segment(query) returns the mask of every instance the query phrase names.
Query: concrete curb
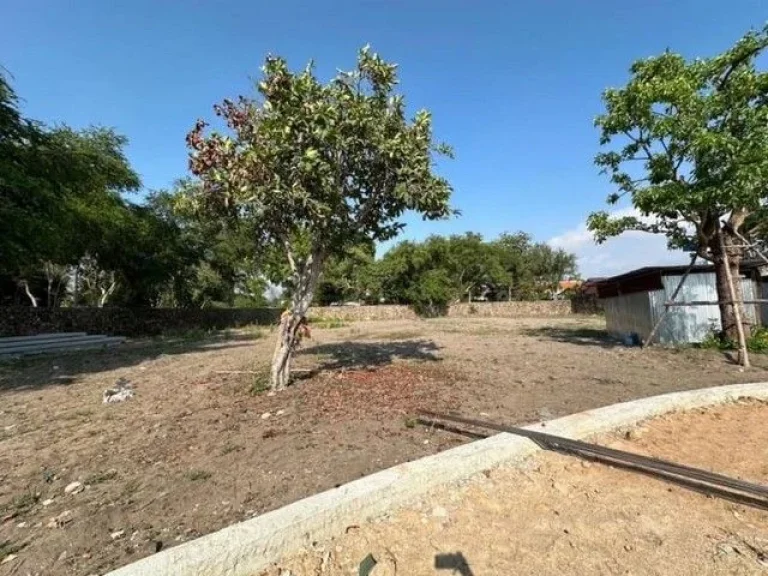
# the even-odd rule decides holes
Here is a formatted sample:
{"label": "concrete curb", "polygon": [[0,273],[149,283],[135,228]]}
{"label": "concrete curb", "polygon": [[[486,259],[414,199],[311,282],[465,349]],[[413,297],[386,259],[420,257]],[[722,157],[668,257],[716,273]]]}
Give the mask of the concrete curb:
{"label": "concrete curb", "polygon": [[[412,502],[437,488],[459,482],[490,468],[520,461],[540,450],[531,440],[506,434],[495,436],[390,468],[221,530],[146,558],[111,572],[109,576],[252,576],[272,563],[297,552],[310,544],[342,533],[348,525],[364,522]],[[717,387],[662,395],[609,406],[546,422],[546,432],[577,439],[635,424],[643,420],[669,412],[723,403],[745,397],[768,400],[768,382]],[[529,429],[541,429],[541,424],[535,424]]]}

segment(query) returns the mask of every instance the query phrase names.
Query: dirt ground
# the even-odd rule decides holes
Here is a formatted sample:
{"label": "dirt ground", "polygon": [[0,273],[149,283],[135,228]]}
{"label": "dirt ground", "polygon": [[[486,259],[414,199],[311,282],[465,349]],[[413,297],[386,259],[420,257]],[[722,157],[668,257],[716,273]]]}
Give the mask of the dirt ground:
{"label": "dirt ground", "polygon": [[[464,486],[440,491],[427,500],[383,520],[349,528],[344,535],[267,572],[271,576],[282,574],[331,576],[358,573],[358,566],[370,553],[376,562],[375,576],[453,574],[468,575],[553,575],[572,574],[597,575],[665,575],[764,574],[768,568],[768,511],[690,491],[658,479],[563,455],[544,453],[515,468],[501,468],[479,476]],[[661,457],[762,483],[768,484],[768,405],[755,402],[743,402],[711,409],[675,414],[655,419],[625,438],[615,436],[596,439],[600,443],[629,451]]]}
{"label": "dirt ground", "polygon": [[[271,356],[274,333],[246,330],[198,340],[180,338],[131,342],[115,350],[57,355],[0,364],[0,563],[0,574],[100,574],[157,551],[393,465],[451,447],[468,439],[448,434],[431,434],[413,423],[412,414],[420,407],[513,423],[527,423],[639,397],[728,383],[767,380],[768,357],[755,357],[756,368],[744,372],[718,351],[625,348],[604,337],[601,318],[524,319],[491,318],[369,322],[333,329],[315,329],[296,362],[302,376],[288,391],[272,396],[258,392],[258,376]],[[122,377],[133,385],[137,396],[120,404],[102,405],[102,392]],[[66,494],[64,489],[76,481],[83,485]]]}

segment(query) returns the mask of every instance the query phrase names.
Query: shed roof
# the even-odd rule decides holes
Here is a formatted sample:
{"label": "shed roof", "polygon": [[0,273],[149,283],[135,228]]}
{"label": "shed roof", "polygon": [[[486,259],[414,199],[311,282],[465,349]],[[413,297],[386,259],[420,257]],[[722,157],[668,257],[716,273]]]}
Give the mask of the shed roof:
{"label": "shed roof", "polygon": [[[675,265],[671,266],[653,266],[640,268],[615,276],[602,279],[597,282],[598,298],[606,298],[616,296],[620,294],[627,294],[646,291],[658,290],[663,288],[662,277],[680,275],[684,274],[690,265]],[[741,265],[741,271],[749,271],[758,268],[765,263],[757,260],[744,260]],[[692,267],[691,274],[706,273],[714,272],[714,264],[702,264]]]}

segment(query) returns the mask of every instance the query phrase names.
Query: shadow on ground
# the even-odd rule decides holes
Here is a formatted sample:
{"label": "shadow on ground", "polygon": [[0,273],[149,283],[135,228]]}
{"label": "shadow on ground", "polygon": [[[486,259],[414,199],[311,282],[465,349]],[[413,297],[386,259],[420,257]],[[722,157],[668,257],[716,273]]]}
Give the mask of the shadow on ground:
{"label": "shadow on ground", "polygon": [[302,356],[318,356],[320,370],[359,369],[392,364],[396,360],[440,361],[436,353],[441,349],[434,341],[424,339],[414,340],[379,342],[353,342],[347,341],[317,345],[298,352]]}
{"label": "shadow on ground", "polygon": [[522,330],[524,335],[566,343],[587,346],[598,346],[606,348],[611,348],[624,345],[621,340],[611,335],[605,330],[580,327],[541,327]]}
{"label": "shadow on ground", "polygon": [[10,359],[0,360],[0,393],[10,391],[34,390],[50,386],[66,386],[76,381],[78,376],[133,366],[162,357],[197,352],[214,352],[236,347],[252,346],[255,341],[263,337],[262,332],[235,332],[224,331],[197,337],[160,337],[131,340],[112,348],[61,352]]}
{"label": "shadow on ground", "polygon": [[434,565],[436,570],[450,570],[452,574],[456,574],[462,576],[475,576],[467,560],[461,551],[455,553],[437,554],[434,558]]}

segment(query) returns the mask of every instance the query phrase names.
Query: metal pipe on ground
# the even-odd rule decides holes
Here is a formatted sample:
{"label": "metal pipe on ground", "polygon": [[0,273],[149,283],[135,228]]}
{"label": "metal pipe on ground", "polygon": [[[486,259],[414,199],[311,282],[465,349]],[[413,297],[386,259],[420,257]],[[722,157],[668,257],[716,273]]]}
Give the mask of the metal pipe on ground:
{"label": "metal pipe on ground", "polygon": [[605,447],[590,443],[557,436],[546,433],[484,421],[426,411],[419,411],[419,415],[433,420],[418,419],[425,425],[433,425],[442,421],[455,423],[513,434],[529,438],[543,448],[585,457],[589,459],[657,475],[665,479],[682,480],[680,483],[688,487],[726,498],[733,496],[741,499],[745,495],[750,498],[744,503],[768,509],[768,487],[697,468],[679,464],[660,459]]}

